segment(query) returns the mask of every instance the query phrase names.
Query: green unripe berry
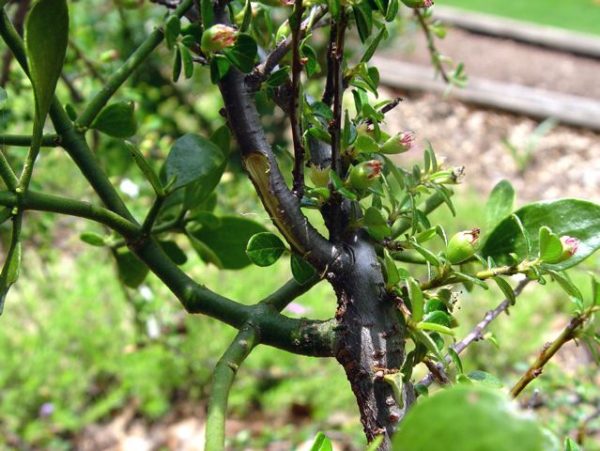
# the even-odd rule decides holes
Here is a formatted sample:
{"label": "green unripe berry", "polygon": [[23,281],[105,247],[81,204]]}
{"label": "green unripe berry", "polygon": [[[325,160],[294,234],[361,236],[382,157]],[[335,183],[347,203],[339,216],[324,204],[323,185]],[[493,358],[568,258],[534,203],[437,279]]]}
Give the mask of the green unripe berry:
{"label": "green unripe berry", "polygon": [[367,190],[377,179],[381,175],[382,167],[382,163],[377,160],[372,160],[360,163],[352,168],[349,175],[348,180],[349,185],[356,190],[363,191]]}
{"label": "green unripe berry", "polygon": [[475,229],[460,232],[454,235],[450,240],[447,248],[446,255],[451,264],[458,264],[468,259],[473,256],[476,250],[480,232],[480,228],[473,228]]}

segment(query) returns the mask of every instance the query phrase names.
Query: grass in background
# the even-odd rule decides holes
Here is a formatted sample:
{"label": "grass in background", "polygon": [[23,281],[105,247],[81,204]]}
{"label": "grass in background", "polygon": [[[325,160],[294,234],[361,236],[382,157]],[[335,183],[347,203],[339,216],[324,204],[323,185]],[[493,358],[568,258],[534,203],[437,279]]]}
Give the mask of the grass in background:
{"label": "grass in background", "polygon": [[524,21],[564,28],[580,32],[600,35],[600,3],[595,0],[439,0],[439,5],[459,7],[479,12],[497,15]]}

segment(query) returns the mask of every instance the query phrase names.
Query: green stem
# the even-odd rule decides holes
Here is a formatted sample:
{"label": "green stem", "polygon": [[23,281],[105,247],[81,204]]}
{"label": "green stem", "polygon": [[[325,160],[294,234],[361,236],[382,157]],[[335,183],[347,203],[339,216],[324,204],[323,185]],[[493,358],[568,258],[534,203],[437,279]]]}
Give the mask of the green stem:
{"label": "green stem", "polygon": [[107,226],[124,236],[129,237],[135,237],[140,232],[140,227],[134,223],[111,211],[105,208],[94,205],[90,203],[73,199],[31,191],[24,193],[20,200],[18,195],[14,193],[6,191],[0,191],[0,205],[8,207],[17,207],[26,210],[46,211],[89,219]]}
{"label": "green stem", "polygon": [[11,191],[15,191],[18,184],[18,179],[12,168],[8,162],[3,152],[0,150],[0,176],[6,185]]}
{"label": "green stem", "polygon": [[163,205],[165,200],[165,196],[158,195],[155,200],[146,217],[142,225],[142,229],[141,230],[142,234],[146,235],[150,233],[158,216]]}
{"label": "green stem", "polygon": [[[229,394],[238,369],[251,352],[259,343],[259,331],[250,320],[241,329],[216,365],[214,370],[205,429],[206,433],[205,451],[220,451],[224,449],[225,437],[225,424]],[[260,302],[268,304],[280,311],[297,297],[310,289],[320,280],[316,277],[301,286],[293,278],[282,287],[274,293]]]}
{"label": "green stem", "polygon": [[[95,95],[77,120],[78,127],[82,129],[88,128],[113,95],[131,75],[148,57],[160,44],[164,38],[164,33],[161,28],[157,28],[150,34],[138,48],[134,51],[120,68],[110,77],[101,90]],[[172,14],[182,17],[185,13],[193,4],[193,0],[183,0]]]}
{"label": "green stem", "polygon": [[[7,146],[30,147],[32,144],[32,137],[29,135],[0,135],[0,145]],[[45,135],[42,137],[41,144],[42,147],[57,147],[61,145],[61,137],[55,134],[51,134],[49,135]]]}

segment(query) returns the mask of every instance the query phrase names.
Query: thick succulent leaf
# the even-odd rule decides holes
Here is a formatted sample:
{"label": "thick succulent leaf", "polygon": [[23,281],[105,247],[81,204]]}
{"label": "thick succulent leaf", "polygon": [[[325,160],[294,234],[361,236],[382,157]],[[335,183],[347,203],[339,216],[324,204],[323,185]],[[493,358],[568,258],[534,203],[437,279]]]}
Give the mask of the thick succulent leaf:
{"label": "thick succulent leaf", "polygon": [[[566,235],[577,238],[580,242],[577,252],[573,257],[557,265],[551,265],[555,269],[566,269],[579,263],[600,248],[600,205],[583,200],[575,199],[560,199],[562,200],[534,203],[524,206],[515,212],[531,241],[532,255],[536,255],[539,250],[539,228],[546,225],[558,236]],[[509,263],[509,254],[514,253],[523,259],[527,254],[527,242],[516,221],[510,216],[500,222],[489,235],[481,251],[484,258],[491,257],[499,264]]]}
{"label": "thick succulent leaf", "polygon": [[185,134],[174,142],[166,161],[166,170],[167,180],[176,179],[170,189],[176,189],[197,182],[198,187],[194,196],[206,198],[219,182],[226,164],[226,157],[221,148],[211,141],[198,135],[192,134]]}
{"label": "thick succulent leaf", "polygon": [[556,440],[549,436],[531,416],[518,411],[517,406],[510,401],[503,392],[479,385],[458,385],[435,394],[424,399],[411,409],[401,424],[393,440],[393,449],[405,451],[476,451],[483,450],[506,451],[522,450],[535,451],[551,451],[559,449]]}
{"label": "thick succulent leaf", "polygon": [[100,113],[93,123],[92,128],[116,138],[127,138],[135,134],[137,130],[137,124],[134,113],[135,109],[133,102],[116,102],[105,107]]}
{"label": "thick succulent leaf", "polygon": [[511,184],[506,180],[502,180],[494,187],[489,197],[485,207],[486,219],[486,233],[494,229],[499,222],[512,213],[515,197],[515,191]]}
{"label": "thick succulent leaf", "polygon": [[206,246],[220,262],[220,266],[224,269],[240,269],[250,264],[251,262],[246,253],[247,243],[253,235],[263,232],[268,232],[263,225],[248,219],[232,216],[223,216],[218,226],[214,227],[204,227],[189,233],[193,238]]}
{"label": "thick succulent leaf", "polygon": [[68,9],[66,0],[39,0],[32,8],[28,16],[25,27],[25,44],[30,76],[34,92],[36,105],[36,120],[41,128],[48,112],[53,98],[56,85],[61,73],[67,49],[69,22]]}

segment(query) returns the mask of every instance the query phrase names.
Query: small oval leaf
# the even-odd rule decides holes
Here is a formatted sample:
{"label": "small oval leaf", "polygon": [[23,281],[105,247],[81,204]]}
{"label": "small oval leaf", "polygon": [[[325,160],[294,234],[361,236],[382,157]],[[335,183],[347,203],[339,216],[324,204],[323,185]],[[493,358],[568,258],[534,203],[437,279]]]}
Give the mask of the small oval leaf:
{"label": "small oval leaf", "polygon": [[246,253],[251,262],[260,267],[265,267],[273,265],[279,258],[286,249],[284,244],[280,238],[274,234],[269,232],[263,232],[252,236],[248,242],[246,250]]}

